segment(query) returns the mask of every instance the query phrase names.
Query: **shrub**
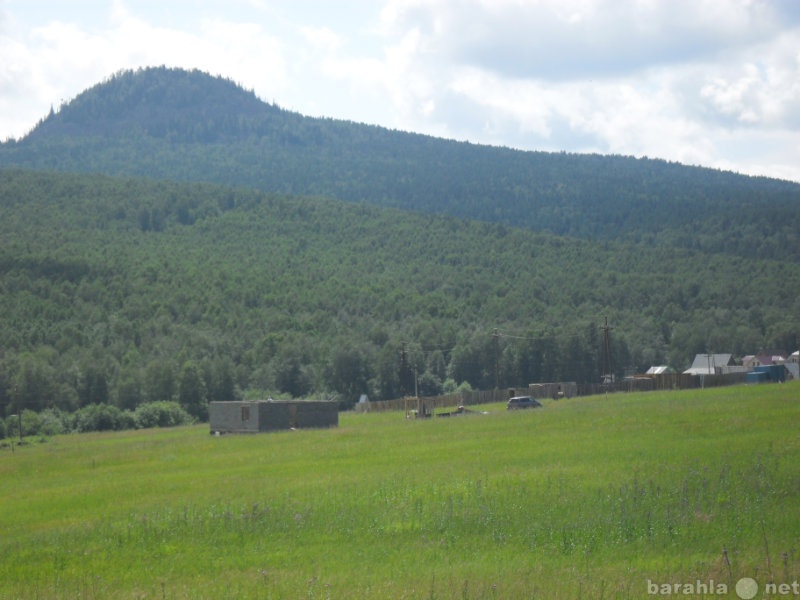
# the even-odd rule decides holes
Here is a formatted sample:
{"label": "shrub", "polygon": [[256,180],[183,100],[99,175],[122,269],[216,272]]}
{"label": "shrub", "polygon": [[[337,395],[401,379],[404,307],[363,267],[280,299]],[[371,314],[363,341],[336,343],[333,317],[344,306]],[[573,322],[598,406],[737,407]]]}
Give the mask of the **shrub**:
{"label": "shrub", "polygon": [[125,430],[138,428],[137,425],[134,412],[131,410],[122,410],[120,413],[120,427],[118,428]]}
{"label": "shrub", "polygon": [[472,391],[472,387],[467,381],[463,381],[458,385],[455,380],[451,378],[449,378],[444,381],[442,388],[442,393],[447,394],[459,393]]}
{"label": "shrub", "polygon": [[177,402],[165,401],[158,401],[143,404],[137,407],[134,413],[135,422],[137,427],[141,428],[168,427],[188,424],[193,422],[193,418]]}
{"label": "shrub", "polygon": [[123,428],[124,418],[121,410],[115,406],[103,404],[92,404],[78,410],[73,416],[73,431],[81,432],[119,430]]}
{"label": "shrub", "polygon": [[6,426],[5,422],[1,417],[0,420],[0,439],[4,439],[6,436]]}
{"label": "shrub", "polygon": [[40,434],[46,436],[51,436],[61,434],[67,432],[67,426],[64,422],[69,420],[69,415],[64,414],[58,408],[53,408],[51,409],[47,409],[40,414],[41,421]]}
{"label": "shrub", "polygon": [[23,436],[35,436],[40,434],[42,422],[40,415],[34,411],[25,408],[22,413],[22,428]]}

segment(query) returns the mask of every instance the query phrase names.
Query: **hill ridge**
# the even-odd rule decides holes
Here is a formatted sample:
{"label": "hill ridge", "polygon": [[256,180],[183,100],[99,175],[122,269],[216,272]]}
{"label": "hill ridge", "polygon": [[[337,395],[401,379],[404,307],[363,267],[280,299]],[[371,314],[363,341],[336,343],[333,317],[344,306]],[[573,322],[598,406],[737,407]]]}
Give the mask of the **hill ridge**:
{"label": "hill ridge", "polygon": [[196,71],[159,67],[122,72],[84,92],[44,120],[24,139],[0,144],[0,165],[63,171],[93,172],[249,187],[269,192],[320,195],[351,201],[499,223],[590,240],[622,240],[650,246],[665,246],[781,260],[800,260],[800,184],[642,158],[525,151],[460,142],[345,121],[306,117],[264,102],[231,81]]}

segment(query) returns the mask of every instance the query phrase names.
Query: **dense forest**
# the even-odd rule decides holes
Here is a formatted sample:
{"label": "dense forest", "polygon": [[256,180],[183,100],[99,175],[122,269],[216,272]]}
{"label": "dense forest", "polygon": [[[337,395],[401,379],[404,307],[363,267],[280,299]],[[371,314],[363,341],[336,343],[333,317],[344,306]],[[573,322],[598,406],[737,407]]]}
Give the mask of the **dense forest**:
{"label": "dense forest", "polygon": [[373,400],[396,397],[413,390],[413,375],[401,369],[400,350],[405,349],[423,395],[463,386],[482,388],[517,385],[551,380],[599,381],[601,371],[602,322],[607,317],[612,327],[613,362],[619,375],[663,363],[684,367],[696,353],[708,350],[746,353],[768,346],[797,344],[800,265],[664,248],[644,248],[624,242],[593,242],[445,216],[430,216],[315,197],[295,197],[213,185],[10,170],[0,171],[0,402],[39,409],[54,405],[65,411],[100,402],[131,409],[146,401],[176,400],[201,417],[206,401],[246,396],[337,396],[345,407],[367,392]]}
{"label": "dense forest", "polygon": [[395,398],[415,390],[430,395],[462,387],[489,388],[558,380],[599,382],[602,371],[602,324],[609,319],[614,369],[618,377],[662,363],[681,369],[699,352],[753,353],[765,349],[797,349],[800,319],[800,185],[644,159],[523,152],[472,145],[350,123],[303,117],[262,101],[233,83],[200,73],[159,68],[120,73],[50,113],[25,138],[0,143],[0,405],[6,410],[56,408],[65,412],[104,405],[132,411],[148,403],[173,401],[201,419],[208,401],[247,397],[335,397],[347,408],[364,392],[374,399]]}

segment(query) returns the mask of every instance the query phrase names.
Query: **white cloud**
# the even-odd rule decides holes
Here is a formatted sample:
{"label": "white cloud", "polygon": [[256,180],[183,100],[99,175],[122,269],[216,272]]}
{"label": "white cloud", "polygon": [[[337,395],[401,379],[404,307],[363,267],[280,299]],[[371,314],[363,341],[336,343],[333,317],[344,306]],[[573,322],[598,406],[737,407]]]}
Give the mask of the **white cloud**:
{"label": "white cloud", "polygon": [[[456,137],[533,149],[560,149],[655,156],[697,164],[783,176],[794,170],[793,179],[800,180],[800,170],[786,167],[800,159],[797,147],[765,132],[771,129],[782,132],[797,128],[800,98],[798,62],[800,42],[800,4],[789,1],[729,0],[682,1],[550,0],[466,0],[457,4],[440,0],[391,0],[382,14],[382,30],[389,36],[417,35],[416,52],[407,52],[405,73],[426,74],[424,103],[438,107],[444,98],[458,109],[449,120],[445,108],[431,112],[403,109],[416,117],[415,128],[426,128],[425,115],[437,119],[428,125]],[[733,157],[728,146],[732,138],[753,142],[748,155]],[[786,161],[775,165],[770,141],[782,146]]]}
{"label": "white cloud", "polygon": [[752,53],[739,57],[738,61],[722,65],[712,72],[700,88],[699,94],[708,112],[730,126],[758,126],[767,129],[800,129],[800,48],[797,44],[800,39],[797,35],[784,35],[770,43],[754,48]]}
{"label": "white cloud", "polygon": [[341,47],[342,43],[341,37],[328,27],[302,27],[301,30],[306,40],[312,45],[326,52],[335,52]]}
{"label": "white cloud", "polygon": [[440,57],[452,62],[480,67],[508,77],[563,80],[577,78],[613,76],[663,64],[674,64],[720,53],[731,47],[750,44],[767,39],[783,26],[783,3],[747,2],[736,0],[631,1],[605,0],[541,0],[535,1],[501,0],[466,0],[456,3],[439,0],[392,0],[384,12],[384,25],[387,29],[420,31]]}

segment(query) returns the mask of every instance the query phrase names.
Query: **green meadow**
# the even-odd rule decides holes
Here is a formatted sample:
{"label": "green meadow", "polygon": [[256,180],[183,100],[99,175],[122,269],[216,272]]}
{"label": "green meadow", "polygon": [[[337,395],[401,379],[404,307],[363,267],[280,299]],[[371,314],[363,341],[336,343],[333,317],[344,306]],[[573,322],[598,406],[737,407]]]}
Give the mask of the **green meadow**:
{"label": "green meadow", "polygon": [[507,412],[501,404],[482,407],[486,414],[407,421],[402,413],[341,414],[339,428],[211,437],[207,425],[101,434],[65,435],[0,449],[0,598],[440,598],[640,598],[680,587],[671,597],[738,597],[734,587],[741,577],[753,577],[763,598],[768,583],[792,585],[800,575],[800,383],[624,395],[620,394],[546,402],[542,409]]}

